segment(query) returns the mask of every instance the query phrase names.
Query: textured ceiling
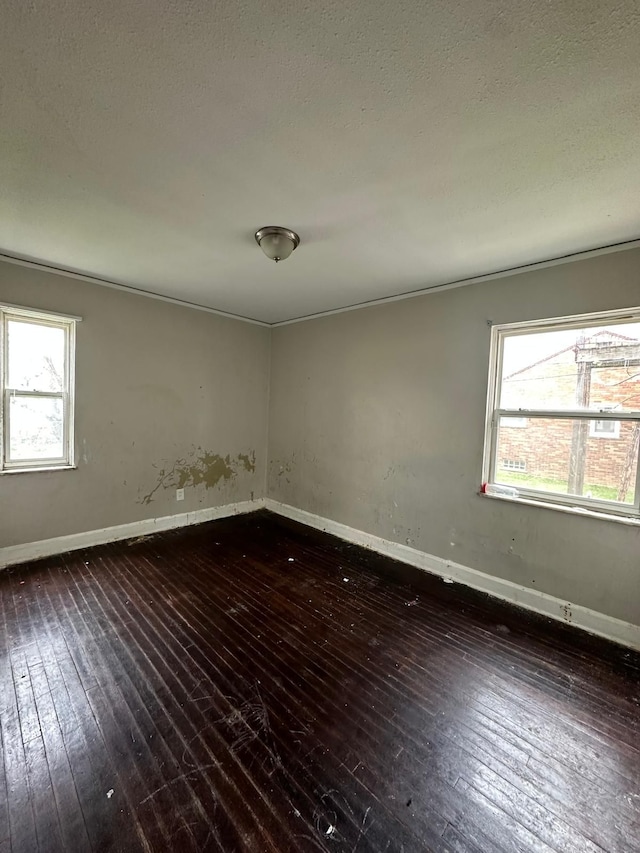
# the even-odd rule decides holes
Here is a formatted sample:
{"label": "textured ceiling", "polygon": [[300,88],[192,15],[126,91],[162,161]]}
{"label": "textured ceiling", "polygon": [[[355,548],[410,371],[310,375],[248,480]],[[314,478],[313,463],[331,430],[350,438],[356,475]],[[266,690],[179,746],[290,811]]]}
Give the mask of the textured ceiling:
{"label": "textured ceiling", "polygon": [[[506,268],[640,236],[640,7],[636,0],[515,0],[511,3],[471,0],[364,0],[358,3],[273,0],[109,0],[4,0],[0,40],[0,250],[248,317],[273,322]],[[253,230],[271,223],[298,229],[303,243],[289,260],[276,266],[253,243]]]}

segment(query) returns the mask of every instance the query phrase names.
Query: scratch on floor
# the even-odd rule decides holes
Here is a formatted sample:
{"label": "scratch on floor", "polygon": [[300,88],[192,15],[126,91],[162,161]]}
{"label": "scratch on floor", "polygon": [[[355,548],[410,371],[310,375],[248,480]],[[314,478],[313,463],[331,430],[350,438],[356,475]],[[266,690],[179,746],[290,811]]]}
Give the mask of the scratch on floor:
{"label": "scratch on floor", "polygon": [[[183,752],[183,763],[188,765],[187,752],[190,743],[205,732],[211,726],[227,727],[229,735],[227,741],[232,754],[238,754],[242,749],[259,739],[267,752],[262,764],[263,768],[270,758],[272,765],[269,775],[282,767],[282,761],[274,740],[268,711],[260,691],[259,682],[255,681],[252,687],[253,695],[234,707],[238,700],[227,696],[223,697],[232,708],[229,713],[202,727],[188,742]],[[221,695],[209,694],[191,699],[194,703],[210,699],[219,699]]]}
{"label": "scratch on floor", "polygon": [[352,853],[356,853],[356,849],[360,841],[366,834],[373,824],[373,820],[365,829],[366,822],[371,809],[370,805],[365,811],[363,819],[359,829],[359,833],[353,848]]}
{"label": "scratch on floor", "polygon": [[142,805],[167,788],[185,779],[190,779],[195,774],[202,773],[209,769],[217,767],[217,763],[210,763],[193,768],[189,771],[173,778],[153,791],[146,797],[140,801],[139,805]]}

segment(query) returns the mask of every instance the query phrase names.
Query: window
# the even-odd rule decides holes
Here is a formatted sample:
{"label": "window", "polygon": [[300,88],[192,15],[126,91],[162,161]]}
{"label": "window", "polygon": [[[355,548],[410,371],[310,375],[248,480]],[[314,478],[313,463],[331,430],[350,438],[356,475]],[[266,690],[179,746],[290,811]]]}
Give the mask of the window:
{"label": "window", "polygon": [[640,517],[640,481],[638,455],[640,440],[640,309],[493,327],[484,462],[484,480],[489,484],[510,486],[508,493],[525,500],[590,509],[595,512]]}
{"label": "window", "polygon": [[0,306],[0,391],[0,420],[2,427],[2,444],[0,459],[0,469],[4,472],[73,467],[73,411],[75,319],[6,306]]}
{"label": "window", "polygon": [[620,421],[604,420],[594,420],[590,422],[590,428],[589,433],[590,437],[601,438],[614,438],[616,439],[620,437]]}
{"label": "window", "polygon": [[506,470],[523,472],[526,471],[526,462],[523,460],[503,459],[501,465],[502,468]]}

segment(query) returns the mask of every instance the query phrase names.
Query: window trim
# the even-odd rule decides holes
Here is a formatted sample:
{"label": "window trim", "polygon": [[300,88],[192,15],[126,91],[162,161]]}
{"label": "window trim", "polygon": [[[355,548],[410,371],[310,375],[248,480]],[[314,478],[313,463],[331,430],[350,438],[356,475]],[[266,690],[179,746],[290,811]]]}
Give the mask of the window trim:
{"label": "window trim", "polygon": [[[490,349],[482,472],[482,483],[500,485],[495,478],[498,469],[497,448],[500,417],[553,418],[563,418],[593,421],[595,412],[598,420],[607,420],[640,422],[640,411],[629,411],[561,409],[549,410],[519,408],[514,410],[498,407],[503,362],[504,340],[510,336],[520,336],[548,331],[561,331],[595,325],[620,325],[630,322],[640,322],[640,308],[631,308],[563,317],[502,324],[491,324]],[[548,507],[615,518],[640,520],[640,457],[636,466],[635,497],[634,504],[623,504],[612,501],[518,487],[514,487],[514,495],[489,495],[495,498]]]}
{"label": "window trim", "polygon": [[[75,358],[76,324],[82,318],[45,311],[35,310],[0,302],[0,361],[1,365],[0,388],[0,474],[75,469]],[[65,336],[65,367],[64,386],[61,392],[17,391],[8,388],[8,323],[12,321],[30,323],[63,329]],[[55,458],[22,459],[10,462],[9,443],[9,419],[8,414],[11,396],[26,396],[61,399],[63,407],[63,438],[64,456]]]}

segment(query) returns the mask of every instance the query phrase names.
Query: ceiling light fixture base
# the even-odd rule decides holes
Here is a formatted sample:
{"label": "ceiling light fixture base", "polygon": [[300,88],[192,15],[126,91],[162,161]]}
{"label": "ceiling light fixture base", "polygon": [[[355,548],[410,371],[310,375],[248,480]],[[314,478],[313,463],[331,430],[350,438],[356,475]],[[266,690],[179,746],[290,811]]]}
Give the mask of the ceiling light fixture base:
{"label": "ceiling light fixture base", "polygon": [[256,241],[267,257],[276,262],[276,263],[289,257],[300,243],[300,238],[298,234],[290,229],[279,226],[264,226],[257,230],[254,235]]}

